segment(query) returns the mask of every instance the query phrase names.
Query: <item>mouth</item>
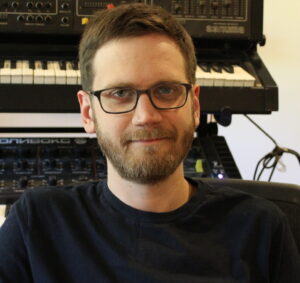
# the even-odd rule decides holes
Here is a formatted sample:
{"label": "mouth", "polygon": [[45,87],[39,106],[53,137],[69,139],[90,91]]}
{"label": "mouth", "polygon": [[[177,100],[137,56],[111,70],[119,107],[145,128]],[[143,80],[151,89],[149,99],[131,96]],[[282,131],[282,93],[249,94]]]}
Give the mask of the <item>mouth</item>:
{"label": "mouth", "polygon": [[139,145],[157,145],[166,141],[176,140],[176,136],[174,132],[169,130],[155,129],[148,130],[142,129],[136,131],[124,134],[121,139],[121,143],[123,146],[134,145],[134,144]]}
{"label": "mouth", "polygon": [[152,144],[161,142],[167,140],[169,140],[169,138],[165,137],[158,137],[160,138],[155,138],[139,139],[129,141],[132,143],[141,144]]}

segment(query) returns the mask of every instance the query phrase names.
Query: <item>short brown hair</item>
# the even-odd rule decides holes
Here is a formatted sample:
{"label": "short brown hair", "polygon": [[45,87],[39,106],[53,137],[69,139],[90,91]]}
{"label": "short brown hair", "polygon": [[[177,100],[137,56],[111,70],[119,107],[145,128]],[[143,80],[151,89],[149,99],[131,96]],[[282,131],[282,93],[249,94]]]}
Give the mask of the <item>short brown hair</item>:
{"label": "short brown hair", "polygon": [[86,27],[80,42],[79,53],[79,57],[81,76],[81,82],[84,90],[91,90],[94,76],[92,66],[93,60],[97,50],[107,42],[113,39],[135,36],[140,36],[152,33],[157,33],[166,35],[177,43],[185,60],[186,76],[190,83],[195,83],[196,59],[194,46],[191,38],[187,32],[179,22],[170,14],[159,6],[154,6],[138,3],[134,4],[124,4],[111,9],[102,10],[96,13]]}

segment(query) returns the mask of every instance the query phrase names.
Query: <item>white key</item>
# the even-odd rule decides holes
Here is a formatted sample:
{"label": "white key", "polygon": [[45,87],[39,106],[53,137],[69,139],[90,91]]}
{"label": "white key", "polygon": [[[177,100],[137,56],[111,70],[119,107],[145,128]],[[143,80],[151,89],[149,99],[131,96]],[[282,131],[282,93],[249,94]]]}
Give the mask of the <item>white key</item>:
{"label": "white key", "polygon": [[11,72],[11,83],[14,84],[22,84],[22,72],[23,64],[22,60],[17,60],[16,64],[16,68],[12,69]]}
{"label": "white key", "polygon": [[47,68],[48,69],[44,70],[44,83],[47,84],[55,84],[55,72],[53,64],[53,62],[49,61],[47,63]]}
{"label": "white key", "polygon": [[212,75],[208,72],[203,71],[199,66],[197,66],[196,73],[196,83],[203,86],[213,86],[214,84],[214,79]]}
{"label": "white key", "polygon": [[80,70],[76,70],[77,74],[77,84],[80,85],[81,85],[81,75]]}
{"label": "white key", "polygon": [[212,72],[210,72],[213,79],[213,84],[214,86],[218,86],[220,87],[224,86],[225,82],[225,73],[221,72],[217,72],[213,70],[210,71]]}
{"label": "white key", "polygon": [[5,216],[6,209],[6,205],[2,204],[0,204],[0,228],[4,222],[6,217]]}
{"label": "white key", "polygon": [[67,63],[66,61],[66,83],[69,85],[76,85],[78,80],[78,78],[77,71],[73,69],[72,63],[68,61]]}
{"label": "white key", "polygon": [[235,82],[235,86],[249,87],[253,87],[255,83],[255,78],[247,72],[242,68],[240,66],[234,65],[233,68],[234,68],[234,72],[237,78],[237,79]]}
{"label": "white key", "polygon": [[44,84],[45,78],[45,70],[43,69],[43,65],[41,61],[35,61],[34,66],[34,84]]}
{"label": "white key", "polygon": [[33,69],[31,68],[30,67],[29,61],[25,60],[23,60],[22,65],[22,83],[25,84],[33,84]]}
{"label": "white key", "polygon": [[225,78],[224,87],[241,87],[243,86],[243,82],[239,80],[239,79],[234,72],[234,66],[232,66],[233,71],[232,73],[224,71],[223,70]]}
{"label": "white key", "polygon": [[55,83],[60,85],[64,85],[66,84],[66,80],[67,74],[66,76],[66,71],[61,69],[59,63],[60,62],[54,61],[53,64],[55,72]]}
{"label": "white key", "polygon": [[10,84],[11,82],[11,62],[10,60],[6,60],[5,59],[3,68],[0,69],[0,83],[6,84]]}

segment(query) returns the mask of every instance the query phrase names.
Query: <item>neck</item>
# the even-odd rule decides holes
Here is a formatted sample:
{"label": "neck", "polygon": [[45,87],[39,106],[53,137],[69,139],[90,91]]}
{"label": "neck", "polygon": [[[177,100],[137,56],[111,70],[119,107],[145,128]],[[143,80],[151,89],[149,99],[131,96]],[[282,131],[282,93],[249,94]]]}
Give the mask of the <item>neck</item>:
{"label": "neck", "polygon": [[183,164],[178,167],[174,173],[161,182],[153,184],[139,184],[124,179],[120,177],[113,167],[108,164],[108,186],[112,193],[124,203],[136,209],[151,212],[168,212],[177,209],[187,202],[190,198],[193,190],[191,185],[186,180],[184,177]]}

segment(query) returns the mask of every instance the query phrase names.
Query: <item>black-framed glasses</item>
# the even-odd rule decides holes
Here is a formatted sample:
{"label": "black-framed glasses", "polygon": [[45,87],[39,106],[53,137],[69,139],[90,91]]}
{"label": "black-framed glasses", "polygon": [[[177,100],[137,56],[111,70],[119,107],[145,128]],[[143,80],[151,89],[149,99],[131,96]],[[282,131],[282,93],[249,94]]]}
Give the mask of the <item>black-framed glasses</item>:
{"label": "black-framed glasses", "polygon": [[136,108],[139,98],[141,94],[147,94],[154,108],[161,110],[168,110],[173,109],[180,108],[184,106],[187,100],[188,94],[193,85],[185,83],[163,82],[152,87],[148,89],[140,90],[128,87],[120,87],[105,89],[94,91],[89,91],[89,93],[97,97],[104,112],[112,114],[117,114],[126,113],[132,111]]}

